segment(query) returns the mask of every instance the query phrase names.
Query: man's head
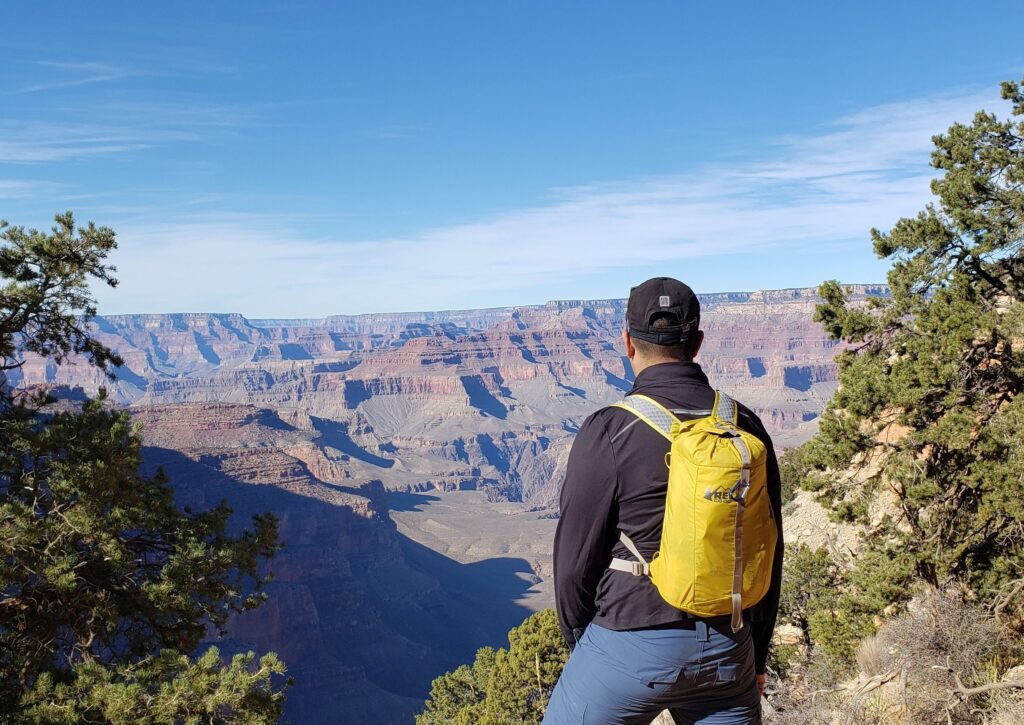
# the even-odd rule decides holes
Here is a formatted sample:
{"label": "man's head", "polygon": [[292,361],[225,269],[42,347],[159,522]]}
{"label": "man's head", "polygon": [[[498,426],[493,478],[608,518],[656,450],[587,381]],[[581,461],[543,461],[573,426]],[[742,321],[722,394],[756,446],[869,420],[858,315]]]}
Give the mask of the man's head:
{"label": "man's head", "polygon": [[692,361],[698,351],[703,340],[703,333],[699,330],[700,318],[700,308],[698,298],[688,286],[672,278],[661,277],[650,279],[631,290],[627,306],[627,325],[622,335],[628,356],[633,363],[635,373],[648,366],[662,362],[680,361],[687,362]]}

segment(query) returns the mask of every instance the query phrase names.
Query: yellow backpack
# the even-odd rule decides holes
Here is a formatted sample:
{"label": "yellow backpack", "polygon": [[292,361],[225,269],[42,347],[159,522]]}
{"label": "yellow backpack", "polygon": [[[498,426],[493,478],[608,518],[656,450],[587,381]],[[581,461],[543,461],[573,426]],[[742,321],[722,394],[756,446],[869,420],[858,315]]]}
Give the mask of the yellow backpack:
{"label": "yellow backpack", "polygon": [[649,565],[631,540],[620,531],[620,540],[639,561],[613,558],[610,569],[649,576],[663,598],[672,606],[698,617],[730,615],[733,632],[743,629],[742,610],[759,602],[769,588],[778,531],[767,492],[766,447],[757,437],[738,428],[738,405],[727,395],[717,391],[712,411],[677,411],[681,413],[711,414],[694,420],[680,421],[673,413],[645,395],[630,395],[618,404],[664,435],[672,445],[667,457],[668,483],[660,547]]}

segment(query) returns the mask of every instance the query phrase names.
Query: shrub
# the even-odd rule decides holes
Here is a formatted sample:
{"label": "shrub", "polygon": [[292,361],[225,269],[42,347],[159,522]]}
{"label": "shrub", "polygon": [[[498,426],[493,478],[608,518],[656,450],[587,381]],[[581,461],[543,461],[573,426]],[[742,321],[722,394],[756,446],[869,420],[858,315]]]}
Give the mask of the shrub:
{"label": "shrub", "polygon": [[779,468],[781,480],[782,501],[784,505],[792,501],[797,491],[805,486],[805,480],[812,469],[807,454],[807,449],[806,445],[784,451],[779,460]]}
{"label": "shrub", "polygon": [[[983,693],[967,696],[959,690],[959,682],[968,688],[998,681],[1006,664],[1017,660],[1019,654],[1003,628],[985,607],[965,601],[957,592],[930,590],[913,600],[907,612],[883,624],[874,636],[862,642],[858,655],[868,674],[881,675],[888,672],[894,675],[894,686],[884,699],[885,712],[900,712],[906,721],[917,723],[948,722],[977,723],[984,722],[994,702]],[[850,713],[859,722],[868,720],[868,704],[854,701],[849,705]]]}
{"label": "shrub", "polygon": [[569,652],[563,640],[554,610],[546,609],[533,615],[509,632],[509,648],[496,651],[489,647],[479,650],[473,665],[464,665],[434,680],[424,711],[416,716],[416,725],[502,725],[506,723],[539,723],[553,688],[568,658]]}

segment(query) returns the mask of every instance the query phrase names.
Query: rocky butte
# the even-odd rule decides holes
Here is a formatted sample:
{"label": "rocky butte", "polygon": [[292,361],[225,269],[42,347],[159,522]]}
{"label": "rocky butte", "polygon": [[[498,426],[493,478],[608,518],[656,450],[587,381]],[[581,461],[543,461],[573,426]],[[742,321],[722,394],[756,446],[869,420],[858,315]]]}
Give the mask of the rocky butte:
{"label": "rocky butte", "polygon": [[[471,659],[478,646],[495,645],[534,608],[550,605],[550,543],[563,469],[574,432],[591,412],[620,398],[630,387],[633,375],[620,347],[625,300],[576,300],[530,306],[460,311],[343,316],[312,320],[255,320],[236,314],[143,314],[97,317],[96,336],[126,361],[111,383],[86,364],[57,365],[32,355],[10,380],[14,385],[47,385],[94,394],[103,385],[116,403],[130,407],[143,429],[148,465],[165,467],[182,503],[198,508],[227,498],[239,514],[270,510],[279,515],[286,548],[270,565],[276,577],[267,606],[236,619],[223,649],[276,650],[298,682],[289,695],[288,718],[297,722],[405,722],[421,704],[433,677]],[[755,409],[781,448],[799,444],[814,432],[817,417],[836,388],[838,347],[811,318],[818,299],[813,288],[701,295],[706,343],[698,359],[714,384]],[[849,287],[854,300],[888,293],[883,286]]]}

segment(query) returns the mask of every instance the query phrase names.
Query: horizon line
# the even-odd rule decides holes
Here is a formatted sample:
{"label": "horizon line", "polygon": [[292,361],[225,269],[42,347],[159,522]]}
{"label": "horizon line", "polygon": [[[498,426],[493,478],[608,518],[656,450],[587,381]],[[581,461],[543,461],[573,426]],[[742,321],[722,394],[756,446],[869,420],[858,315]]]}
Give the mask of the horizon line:
{"label": "horizon line", "polygon": [[[249,322],[321,322],[329,319],[342,318],[362,318],[374,316],[398,316],[411,315],[476,313],[507,310],[530,309],[542,309],[549,306],[567,303],[605,303],[626,301],[629,297],[609,297],[607,298],[573,298],[551,299],[541,303],[520,304],[473,308],[454,308],[407,310],[384,312],[334,313],[318,317],[249,317],[244,312],[234,311],[215,312],[211,311],[138,312],[104,314],[100,313],[96,314],[93,319],[103,319],[156,316],[237,316]],[[734,295],[750,295],[761,293],[819,290],[820,284],[812,286],[800,286],[712,292],[696,292],[698,298]],[[839,283],[842,288],[888,288],[888,282]]]}

